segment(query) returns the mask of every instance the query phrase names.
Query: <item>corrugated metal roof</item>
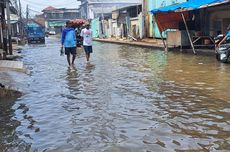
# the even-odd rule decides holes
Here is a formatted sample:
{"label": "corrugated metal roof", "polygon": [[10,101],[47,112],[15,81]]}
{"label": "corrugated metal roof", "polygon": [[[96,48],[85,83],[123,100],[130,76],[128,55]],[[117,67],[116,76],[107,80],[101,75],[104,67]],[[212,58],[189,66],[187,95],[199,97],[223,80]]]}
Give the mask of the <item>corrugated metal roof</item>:
{"label": "corrugated metal roof", "polygon": [[152,10],[151,13],[156,14],[156,13],[173,12],[180,12],[193,10],[198,9],[214,6],[219,5],[226,3],[229,3],[230,1],[230,0],[190,0],[190,1],[182,3],[169,6],[156,9]]}

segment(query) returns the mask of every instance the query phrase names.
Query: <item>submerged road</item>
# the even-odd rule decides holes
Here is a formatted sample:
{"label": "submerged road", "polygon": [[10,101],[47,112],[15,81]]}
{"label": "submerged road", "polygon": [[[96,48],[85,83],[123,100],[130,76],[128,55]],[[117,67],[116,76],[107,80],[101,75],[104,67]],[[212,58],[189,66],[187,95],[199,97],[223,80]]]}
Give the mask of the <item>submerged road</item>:
{"label": "submerged road", "polygon": [[162,51],[142,48],[95,42],[91,62],[86,63],[83,51],[79,48],[74,71],[67,68],[66,57],[59,55],[60,41],[55,38],[48,38],[46,45],[32,45],[23,47],[23,60],[30,71],[30,75],[23,78],[14,74],[12,76],[23,84],[21,87],[25,95],[18,99],[1,99],[0,106],[0,151],[41,152],[150,152],[173,151],[230,151],[230,65],[218,63],[213,56],[194,56],[190,54],[170,53],[166,56]]}

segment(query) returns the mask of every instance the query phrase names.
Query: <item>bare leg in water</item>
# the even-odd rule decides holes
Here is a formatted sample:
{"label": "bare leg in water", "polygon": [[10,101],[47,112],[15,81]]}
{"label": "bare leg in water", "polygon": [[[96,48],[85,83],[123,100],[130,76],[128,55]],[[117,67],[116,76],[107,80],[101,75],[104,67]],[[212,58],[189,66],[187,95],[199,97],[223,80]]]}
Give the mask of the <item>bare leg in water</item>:
{"label": "bare leg in water", "polygon": [[72,58],[72,66],[74,66],[74,62],[76,58],[76,55],[73,55]]}
{"label": "bare leg in water", "polygon": [[90,57],[90,53],[86,53],[86,60],[89,61]]}
{"label": "bare leg in water", "polygon": [[67,56],[67,60],[70,67],[71,66],[70,59],[70,54],[68,54]]}

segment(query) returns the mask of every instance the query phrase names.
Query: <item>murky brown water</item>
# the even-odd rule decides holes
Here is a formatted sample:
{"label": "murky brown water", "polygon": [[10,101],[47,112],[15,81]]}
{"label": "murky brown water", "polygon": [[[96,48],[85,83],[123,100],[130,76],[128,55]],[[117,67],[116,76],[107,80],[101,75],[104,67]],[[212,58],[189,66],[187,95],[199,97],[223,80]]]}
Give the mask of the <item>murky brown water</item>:
{"label": "murky brown water", "polygon": [[171,53],[164,55],[162,51],[117,45],[113,44],[94,43],[94,54],[91,62],[86,64],[83,52],[79,51],[76,63],[76,71],[70,71],[67,67],[65,57],[60,57],[58,40],[50,38],[46,46],[28,46],[23,49],[24,60],[31,72],[31,76],[23,78],[18,77],[20,83],[24,82],[21,86],[26,95],[14,101],[0,101],[0,151],[71,152],[133,152],[188,151],[230,151],[230,65],[218,63],[214,57],[196,56],[189,54]]}

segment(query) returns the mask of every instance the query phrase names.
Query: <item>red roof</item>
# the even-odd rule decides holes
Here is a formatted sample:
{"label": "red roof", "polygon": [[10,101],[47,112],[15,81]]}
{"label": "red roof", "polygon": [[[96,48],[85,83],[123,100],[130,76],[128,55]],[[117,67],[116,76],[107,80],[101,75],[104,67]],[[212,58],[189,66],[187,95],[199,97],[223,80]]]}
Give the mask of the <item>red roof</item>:
{"label": "red roof", "polygon": [[43,12],[46,11],[50,11],[58,9],[57,8],[50,6],[42,10]]}

